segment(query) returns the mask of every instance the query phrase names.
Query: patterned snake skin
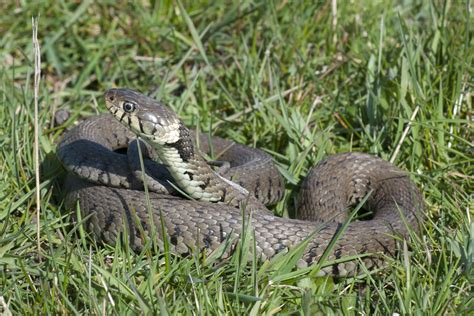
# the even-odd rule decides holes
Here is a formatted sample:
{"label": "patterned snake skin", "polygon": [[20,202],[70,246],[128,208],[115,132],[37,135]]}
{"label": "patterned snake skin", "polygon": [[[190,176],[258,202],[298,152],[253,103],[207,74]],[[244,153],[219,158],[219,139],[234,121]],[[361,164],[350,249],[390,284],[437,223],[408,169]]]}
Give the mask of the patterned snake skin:
{"label": "patterned snake skin", "polygon": [[[372,219],[351,222],[338,240],[327,259],[334,260],[349,256],[372,254],[360,258],[368,268],[383,265],[379,253],[394,255],[396,247],[395,236],[407,237],[409,227],[417,232],[424,217],[424,204],[421,194],[407,174],[391,164],[376,157],[360,153],[348,153],[332,156],[314,166],[302,184],[297,213],[300,219],[281,218],[273,215],[264,205],[273,204],[282,197],[283,182],[270,156],[262,151],[218,138],[209,139],[206,135],[193,136],[171,110],[150,98],[128,89],[113,89],[106,92],[106,104],[113,115],[104,114],[86,120],[65,134],[57,149],[58,156],[68,172],[65,186],[67,207],[72,210],[79,204],[82,218],[86,218],[86,229],[99,240],[113,245],[124,232],[133,249],[140,250],[154,237],[163,250],[163,236],[169,239],[172,252],[185,255],[199,251],[212,251],[226,243],[230,244],[223,255],[231,253],[236,241],[247,225],[255,234],[256,249],[260,258],[267,259],[300,243],[309,238],[304,254],[297,265],[301,267],[317,262],[335,234],[340,230],[350,211],[350,206],[357,205],[365,196],[369,196],[363,207],[373,213]],[[358,260],[339,262],[321,268],[320,274],[343,276],[356,273]],[[203,153],[213,152],[217,160],[226,161],[216,173],[206,162],[196,148],[197,143]],[[146,173],[142,174],[138,154],[138,148],[146,158],[143,162]],[[172,183],[176,183],[192,199],[184,197]],[[147,142],[137,143],[136,132]],[[178,167],[169,167],[174,158],[178,160]],[[147,194],[143,189],[143,178],[149,190]],[[158,140],[158,134],[166,140]],[[128,155],[122,154],[128,147]]]}

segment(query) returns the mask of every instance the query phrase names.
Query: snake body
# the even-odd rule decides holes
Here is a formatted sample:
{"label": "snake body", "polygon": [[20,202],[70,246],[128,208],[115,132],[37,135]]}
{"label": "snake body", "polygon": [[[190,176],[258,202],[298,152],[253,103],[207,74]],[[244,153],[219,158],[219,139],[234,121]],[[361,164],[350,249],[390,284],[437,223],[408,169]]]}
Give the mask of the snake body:
{"label": "snake body", "polygon": [[[348,207],[358,203],[368,194],[364,208],[373,212],[373,219],[351,222],[337,241],[327,259],[337,261],[321,269],[321,274],[342,275],[354,274],[358,261],[340,261],[342,257],[372,254],[361,259],[368,268],[382,263],[375,253],[393,254],[396,248],[395,234],[405,238],[410,228],[417,232],[424,215],[424,202],[418,189],[406,173],[391,164],[376,157],[361,153],[348,153],[331,156],[313,168],[301,185],[298,213],[300,219],[281,218],[273,215],[264,205],[274,203],[282,196],[283,182],[269,155],[261,151],[218,138],[209,139],[206,135],[193,135],[172,110],[149,97],[128,89],[110,89],[105,94],[105,101],[110,113],[91,118],[67,132],[58,146],[57,155],[68,171],[65,187],[65,206],[73,210],[79,203],[82,217],[86,219],[86,227],[96,239],[113,245],[121,235],[126,236],[133,249],[140,250],[154,239],[163,250],[163,238],[168,238],[173,252],[186,255],[201,251],[211,251],[222,248],[225,255],[231,253],[235,242],[247,228],[255,232],[256,252],[264,260],[307,241],[305,252],[297,265],[306,266],[317,262],[348,216]],[[211,168],[195,146],[199,142],[201,151],[219,153],[218,159],[229,161],[229,166],[220,173]],[[145,154],[143,165],[146,172],[142,174],[140,165],[137,161],[137,148]],[[128,156],[116,151],[128,147]],[[146,142],[135,142],[137,135]],[[144,185],[151,191],[145,192]]]}

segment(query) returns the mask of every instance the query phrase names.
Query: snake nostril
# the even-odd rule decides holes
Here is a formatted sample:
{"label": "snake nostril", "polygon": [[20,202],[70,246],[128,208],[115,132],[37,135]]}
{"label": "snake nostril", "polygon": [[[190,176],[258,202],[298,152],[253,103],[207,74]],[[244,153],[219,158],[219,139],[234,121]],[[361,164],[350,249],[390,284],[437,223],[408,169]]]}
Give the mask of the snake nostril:
{"label": "snake nostril", "polygon": [[109,101],[114,101],[115,99],[113,95],[109,96]]}

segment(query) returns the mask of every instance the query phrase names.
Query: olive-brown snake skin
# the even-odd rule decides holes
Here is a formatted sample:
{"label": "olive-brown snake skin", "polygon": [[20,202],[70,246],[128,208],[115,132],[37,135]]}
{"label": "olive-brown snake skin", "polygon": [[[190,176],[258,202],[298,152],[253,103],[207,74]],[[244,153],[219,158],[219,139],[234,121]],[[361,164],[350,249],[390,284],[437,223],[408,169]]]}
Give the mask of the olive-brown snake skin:
{"label": "olive-brown snake skin", "polygon": [[[274,216],[263,204],[274,204],[282,195],[283,189],[281,177],[272,162],[272,158],[261,151],[214,137],[209,145],[205,134],[196,139],[171,109],[148,97],[128,89],[110,89],[105,94],[106,105],[111,113],[89,118],[65,134],[57,149],[57,155],[68,172],[65,188],[67,209],[74,210],[79,203],[82,218],[86,218],[86,229],[99,240],[113,245],[124,230],[133,249],[141,249],[153,235],[162,249],[164,235],[169,241],[173,252],[184,255],[201,251],[212,251],[227,242],[234,245],[244,228],[243,220],[249,221],[249,229],[254,230],[257,255],[263,259],[268,259],[280,252],[296,246],[310,237],[299,266],[311,265],[318,260],[350,211],[350,207],[358,204],[368,193],[368,198],[363,207],[373,213],[372,219],[351,222],[338,240],[328,258],[334,260],[348,256],[372,254],[361,259],[368,268],[381,263],[378,253],[394,254],[396,247],[395,236],[407,237],[409,228],[417,232],[424,217],[424,202],[418,189],[406,173],[389,163],[371,155],[359,153],[348,153],[331,156],[314,167],[302,183],[297,213],[301,219],[291,219]],[[320,273],[341,276],[354,274],[359,261],[354,260],[325,266]],[[202,152],[214,151],[217,160],[231,161],[217,172],[207,164],[195,146],[198,142]],[[145,158],[144,164],[146,172],[142,174],[138,157],[138,148],[147,157],[157,158],[161,165]],[[136,133],[148,144],[137,146]],[[130,145],[127,155],[116,151]],[[176,186],[189,197],[177,194]],[[149,192],[142,190],[144,178]],[[232,251],[232,246],[226,249],[226,256]]]}

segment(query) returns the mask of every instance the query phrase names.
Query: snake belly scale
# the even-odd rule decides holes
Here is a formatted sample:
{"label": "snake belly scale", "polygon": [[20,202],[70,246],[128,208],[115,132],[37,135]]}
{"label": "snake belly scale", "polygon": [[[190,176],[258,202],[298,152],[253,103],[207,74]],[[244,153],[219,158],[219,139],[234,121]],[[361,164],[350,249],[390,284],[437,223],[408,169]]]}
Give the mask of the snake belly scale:
{"label": "snake belly scale", "polygon": [[[373,217],[369,220],[351,222],[338,240],[328,259],[337,259],[347,256],[382,253],[393,254],[396,248],[395,235],[406,237],[410,228],[417,232],[424,217],[424,202],[418,189],[405,172],[379,158],[364,153],[348,153],[331,156],[313,167],[301,185],[298,212],[300,219],[281,218],[273,215],[265,206],[276,202],[282,197],[283,182],[270,156],[262,151],[218,138],[209,139],[206,135],[194,135],[171,109],[149,97],[129,89],[110,89],[105,94],[105,103],[110,113],[89,118],[65,134],[57,149],[58,157],[68,171],[65,186],[65,205],[71,210],[79,203],[82,217],[87,218],[86,227],[93,236],[103,242],[113,244],[126,229],[130,245],[135,249],[141,249],[155,230],[159,247],[165,232],[175,253],[186,255],[198,251],[212,251],[228,240],[235,241],[244,230],[244,218],[248,218],[255,235],[256,250],[262,259],[268,259],[299,244],[310,237],[299,266],[311,265],[318,260],[347,217],[349,207],[358,203],[370,192],[364,208],[373,212]],[[349,261],[322,268],[321,274],[344,276],[356,272],[357,261]],[[219,160],[229,161],[228,165],[219,172],[213,169],[199,152],[221,153]],[[365,256],[362,260],[368,268],[381,264],[378,256]],[[138,146],[144,154],[145,175],[136,163]],[[143,177],[149,189],[148,202],[143,189]],[[128,147],[128,156],[116,151]],[[177,193],[176,186],[186,194],[187,198]],[[144,141],[136,142],[137,135]],[[161,220],[166,231],[162,231]]]}

